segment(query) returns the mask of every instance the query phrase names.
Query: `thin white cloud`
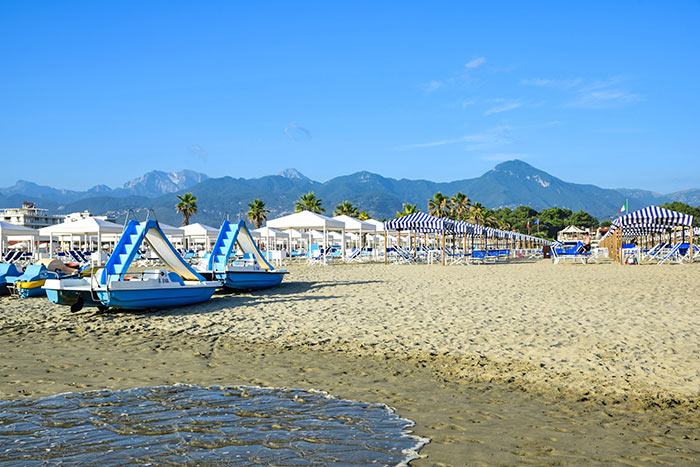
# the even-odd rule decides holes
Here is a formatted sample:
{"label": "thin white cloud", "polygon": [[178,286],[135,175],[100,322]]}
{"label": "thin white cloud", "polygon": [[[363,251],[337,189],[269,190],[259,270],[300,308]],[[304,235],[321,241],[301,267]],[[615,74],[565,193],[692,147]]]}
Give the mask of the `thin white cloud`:
{"label": "thin white cloud", "polygon": [[564,79],[534,78],[532,79],[527,79],[521,80],[521,84],[527,86],[546,87],[550,87],[564,89],[570,89],[575,87],[583,83],[583,79],[580,78]]}
{"label": "thin white cloud", "polygon": [[521,84],[528,86],[547,87],[563,90],[571,94],[568,100],[564,105],[567,107],[586,108],[604,108],[633,102],[641,99],[641,96],[628,91],[620,86],[624,80],[622,77],[613,77],[606,80],[599,80],[587,83],[582,78],[564,79],[535,78],[522,80]]}
{"label": "thin white cloud", "polygon": [[516,109],[522,106],[523,102],[520,100],[511,100],[509,101],[501,99],[495,100],[502,103],[486,110],[483,114],[486,116],[498,113],[500,113]]}
{"label": "thin white cloud", "polygon": [[297,122],[293,121],[286,125],[284,129],[285,134],[292,140],[307,139],[311,139],[312,136],[309,130],[297,124]]}
{"label": "thin white cloud", "polygon": [[485,57],[480,57],[470,61],[465,64],[465,68],[469,69],[473,69],[477,68],[485,63],[486,61]]}
{"label": "thin white cloud", "polygon": [[636,101],[642,98],[638,95],[627,91],[618,85],[624,80],[620,77],[614,77],[607,80],[593,82],[576,90],[576,97],[566,105],[570,107],[589,108],[600,108],[623,104]]}
{"label": "thin white cloud", "polygon": [[190,151],[194,154],[198,156],[202,161],[206,161],[208,156],[208,155],[207,151],[203,149],[200,145],[194,145],[190,147]]}
{"label": "thin white cloud", "polygon": [[396,150],[407,150],[429,148],[457,144],[463,144],[465,150],[470,151],[493,149],[511,142],[509,134],[511,127],[507,126],[499,126],[482,132],[466,135],[456,138],[446,139],[422,143],[418,143],[405,145],[394,148]]}
{"label": "thin white cloud", "polygon": [[444,82],[439,80],[432,80],[423,86],[426,92],[429,93],[433,92],[438,89],[444,85]]}

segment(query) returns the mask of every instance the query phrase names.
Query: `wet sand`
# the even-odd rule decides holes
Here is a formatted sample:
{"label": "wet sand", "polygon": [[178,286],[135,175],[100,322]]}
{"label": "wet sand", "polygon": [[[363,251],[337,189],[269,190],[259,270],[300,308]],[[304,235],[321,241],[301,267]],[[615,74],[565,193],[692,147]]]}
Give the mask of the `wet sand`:
{"label": "wet sand", "polygon": [[535,263],[467,267],[359,265],[320,267],[293,266],[283,286],[275,291],[236,295],[221,294],[205,305],[150,313],[98,313],[92,308],[75,314],[40,299],[0,300],[0,397],[35,397],[68,391],[162,385],[180,382],[199,384],[250,384],[322,389],[343,398],[386,403],[417,423],[416,433],[433,439],[415,465],[506,464],[521,463],[558,464],[598,462],[696,464],[700,459],[698,400],[700,396],[700,326],[698,293],[692,290],[700,277],[698,266],[624,267],[609,264],[584,266]]}

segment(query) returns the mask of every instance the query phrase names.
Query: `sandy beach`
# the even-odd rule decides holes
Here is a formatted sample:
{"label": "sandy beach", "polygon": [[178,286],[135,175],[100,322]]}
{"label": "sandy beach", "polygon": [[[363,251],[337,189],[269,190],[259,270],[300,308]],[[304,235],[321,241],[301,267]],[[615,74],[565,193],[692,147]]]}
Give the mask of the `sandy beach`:
{"label": "sandy beach", "polygon": [[555,463],[611,462],[692,464],[700,459],[698,408],[700,404],[700,295],[697,290],[700,265],[623,267],[615,264],[557,265],[540,261],[480,266],[451,266],[361,264],[324,267],[295,265],[279,290],[244,294],[219,294],[203,305],[150,313],[82,311],[76,314],[41,299],[0,299],[0,398],[9,399],[102,388],[123,388],[185,382],[200,384],[251,384],[321,389],[345,398],[386,403],[417,423],[415,432],[433,439],[416,465]]}

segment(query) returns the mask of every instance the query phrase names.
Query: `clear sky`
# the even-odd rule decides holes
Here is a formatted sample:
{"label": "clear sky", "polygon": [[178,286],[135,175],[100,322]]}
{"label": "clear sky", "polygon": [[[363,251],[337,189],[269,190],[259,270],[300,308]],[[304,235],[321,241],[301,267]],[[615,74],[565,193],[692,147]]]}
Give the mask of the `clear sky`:
{"label": "clear sky", "polygon": [[365,169],[387,176],[447,181],[478,176],[500,161],[518,158],[565,180],[609,187],[634,187],[666,192],[700,187],[700,6],[697,1],[563,2],[244,2],[0,1],[0,186],[9,186],[21,178],[57,187],[85,189],[97,184],[117,186],[148,171],[190,168],[212,176],[259,177],[291,166],[319,181]]}

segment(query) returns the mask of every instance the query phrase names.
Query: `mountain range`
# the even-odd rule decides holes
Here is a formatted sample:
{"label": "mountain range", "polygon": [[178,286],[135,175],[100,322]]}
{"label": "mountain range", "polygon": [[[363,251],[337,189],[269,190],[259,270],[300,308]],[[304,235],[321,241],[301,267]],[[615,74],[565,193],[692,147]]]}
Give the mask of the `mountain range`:
{"label": "mountain range", "polygon": [[402,203],[414,203],[425,211],[428,199],[436,192],[452,195],[460,191],[489,208],[514,207],[527,205],[539,210],[555,206],[575,211],[584,210],[603,220],[613,218],[627,198],[632,209],[675,201],[681,201],[695,206],[700,204],[700,188],[667,194],[635,189],[605,189],[592,185],[566,182],[520,160],[502,162],[479,177],[448,182],[435,182],[424,180],[395,179],[364,171],[337,177],[325,182],[313,181],[294,169],[286,169],[279,174],[250,179],[229,177],[211,178],[204,174],[188,170],[177,172],[152,171],[115,189],[100,184],[86,191],[58,189],[21,180],[11,187],[0,189],[0,207],[16,207],[26,200],[60,214],[88,210],[95,215],[108,215],[122,220],[129,208],[143,217],[148,209],[153,209],[162,222],[179,225],[181,218],[174,208],[178,194],[191,191],[198,197],[198,212],[191,220],[216,226],[227,213],[233,219],[245,214],[249,202],[256,198],[264,199],[270,218],[290,213],[301,194],[312,191],[322,200],[328,214],[343,200],[348,200],[378,219],[394,217],[396,212],[402,209]]}

